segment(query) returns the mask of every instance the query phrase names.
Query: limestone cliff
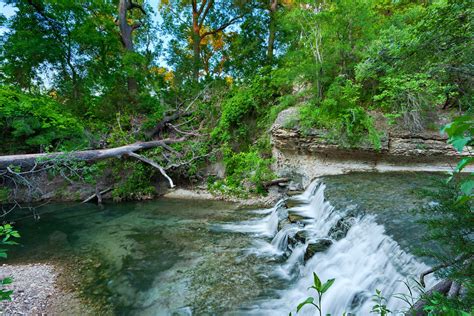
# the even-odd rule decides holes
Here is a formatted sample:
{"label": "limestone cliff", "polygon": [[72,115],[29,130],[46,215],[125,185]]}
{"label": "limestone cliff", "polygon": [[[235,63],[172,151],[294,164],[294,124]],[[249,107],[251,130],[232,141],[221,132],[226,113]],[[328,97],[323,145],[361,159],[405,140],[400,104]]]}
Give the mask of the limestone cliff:
{"label": "limestone cliff", "polygon": [[298,108],[291,108],[281,112],[271,129],[274,163],[274,170],[280,176],[296,178],[305,186],[314,178],[323,175],[344,173],[352,171],[450,171],[456,164],[460,156],[468,155],[467,151],[459,155],[446,141],[447,137],[436,130],[410,131],[401,126],[390,126],[379,117],[377,119],[378,130],[384,132],[381,141],[381,148],[377,150],[367,142],[362,141],[359,145],[352,147],[343,146],[336,141],[327,137],[327,131],[315,129],[303,132],[297,127],[288,127],[290,122],[297,117]]}

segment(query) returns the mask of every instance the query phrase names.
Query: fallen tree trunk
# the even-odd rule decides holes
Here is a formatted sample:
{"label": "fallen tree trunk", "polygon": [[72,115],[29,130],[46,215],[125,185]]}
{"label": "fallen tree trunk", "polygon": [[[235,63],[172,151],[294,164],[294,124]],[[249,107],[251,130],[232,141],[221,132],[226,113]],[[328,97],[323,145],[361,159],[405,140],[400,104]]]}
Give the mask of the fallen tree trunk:
{"label": "fallen tree trunk", "polygon": [[98,204],[101,204],[102,202],[102,195],[106,193],[107,193],[113,189],[113,187],[112,186],[100,191],[96,188],[96,192],[92,195],[85,199],[82,203],[87,203],[91,201],[95,198],[99,199],[98,200]]}
{"label": "fallen tree trunk", "polygon": [[424,297],[423,297],[416,302],[409,311],[404,314],[407,316],[421,316],[426,315],[424,308],[428,302],[427,303],[426,297],[433,295],[433,293],[437,292],[441,294],[445,295],[449,292],[451,287],[453,283],[451,280],[446,279],[439,282],[435,285],[428,291],[424,293]]}
{"label": "fallen tree trunk", "polygon": [[38,165],[45,164],[57,159],[67,159],[85,161],[95,161],[110,158],[120,158],[140,150],[148,149],[158,147],[168,147],[167,145],[181,142],[186,138],[180,138],[178,139],[168,139],[144,142],[139,142],[119,147],[104,149],[67,152],[42,153],[38,154],[9,155],[5,156],[0,156],[0,169],[5,169],[11,166],[16,166],[24,168],[30,168]]}
{"label": "fallen tree trunk", "polygon": [[189,116],[193,113],[189,112],[183,112],[179,111],[169,116],[165,116],[153,129],[145,134],[149,137],[154,137],[156,136],[166,128],[167,124],[168,124],[180,118]]}
{"label": "fallen tree trunk", "polygon": [[[72,161],[82,161],[91,162],[104,159],[111,158],[132,157],[148,164],[159,170],[162,175],[169,181],[170,187],[174,187],[174,183],[166,173],[165,169],[160,166],[155,162],[135,153],[136,151],[158,147],[162,147],[167,150],[174,151],[168,145],[184,141],[185,137],[177,139],[167,139],[155,141],[143,142],[139,142],[114,148],[94,150],[77,151],[69,152],[61,152],[34,154],[0,156],[0,174],[4,176],[16,176],[24,179],[24,175],[33,173],[38,171],[37,166],[44,166],[38,170],[45,170],[53,164],[71,160]],[[97,197],[100,200],[100,193],[96,192],[91,198]],[[28,171],[19,171],[16,167],[24,168],[28,168]],[[30,183],[27,180],[23,181],[28,184]]]}

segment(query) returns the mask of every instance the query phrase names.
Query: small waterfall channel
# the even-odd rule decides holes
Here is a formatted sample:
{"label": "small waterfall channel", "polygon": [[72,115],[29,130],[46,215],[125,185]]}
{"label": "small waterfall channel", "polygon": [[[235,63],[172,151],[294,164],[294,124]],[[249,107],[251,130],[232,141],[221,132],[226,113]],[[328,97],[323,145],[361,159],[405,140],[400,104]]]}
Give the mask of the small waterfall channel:
{"label": "small waterfall channel", "polygon": [[[241,312],[245,314],[266,315],[286,315],[290,312],[295,313],[297,305],[309,296],[317,297],[316,293],[307,289],[312,285],[312,273],[316,272],[323,282],[330,278],[336,278],[335,284],[325,293],[323,300],[323,314],[341,315],[345,312],[360,315],[369,315],[374,303],[372,299],[376,289],[381,290],[384,296],[388,298],[388,307],[393,311],[401,310],[407,307],[406,303],[393,296],[402,293],[407,294],[408,290],[403,282],[410,276],[418,275],[429,267],[406,252],[385,232],[385,228],[376,222],[374,215],[361,214],[355,204],[343,210],[335,209],[324,197],[325,184],[317,179],[301,194],[278,202],[273,208],[253,211],[258,218],[237,223],[219,225],[219,230],[250,234],[255,236],[253,247],[247,250],[247,254],[267,258],[278,263],[273,271],[261,271],[269,277],[281,280],[289,287],[274,289],[274,298],[258,300]],[[306,305],[297,315],[314,315],[315,310]],[[428,287],[435,281],[429,280]]]}

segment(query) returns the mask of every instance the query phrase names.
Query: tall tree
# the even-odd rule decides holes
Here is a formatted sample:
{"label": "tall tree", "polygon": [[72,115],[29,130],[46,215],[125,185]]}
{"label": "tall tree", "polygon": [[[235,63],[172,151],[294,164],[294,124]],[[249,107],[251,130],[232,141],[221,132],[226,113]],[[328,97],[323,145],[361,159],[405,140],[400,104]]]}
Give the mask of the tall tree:
{"label": "tall tree", "polygon": [[203,67],[202,45],[205,45],[208,38],[213,36],[217,36],[231,26],[239,22],[243,18],[245,11],[245,6],[234,5],[222,0],[193,0],[189,1],[181,0],[175,0],[162,4],[162,11],[166,20],[165,24],[169,32],[174,34],[176,39],[183,42],[189,39],[192,45],[192,77],[194,81],[198,81],[200,76],[200,72]]}
{"label": "tall tree", "polygon": [[[133,53],[134,51],[133,37],[132,36],[133,31],[142,26],[142,22],[132,22],[132,24],[129,23],[130,16],[131,11],[135,9],[139,10],[143,15],[147,15],[145,11],[141,5],[133,2],[132,0],[120,0],[118,7],[118,22],[122,43],[127,53]],[[135,95],[138,90],[138,84],[136,78],[133,76],[129,76],[127,80],[128,82],[128,90],[130,94]]]}
{"label": "tall tree", "polygon": [[278,6],[278,0],[270,0],[270,2],[268,6],[269,16],[269,32],[267,50],[267,58],[269,62],[272,62],[274,53],[274,47],[276,36],[276,17]]}
{"label": "tall tree", "polygon": [[214,6],[214,0],[204,0],[200,1],[196,0],[191,0],[192,16],[192,31],[193,53],[193,73],[195,81],[199,79],[199,73],[201,66],[201,42],[207,37],[223,31],[228,27],[238,21],[243,16],[235,16],[230,18],[215,28],[204,29],[207,16]]}

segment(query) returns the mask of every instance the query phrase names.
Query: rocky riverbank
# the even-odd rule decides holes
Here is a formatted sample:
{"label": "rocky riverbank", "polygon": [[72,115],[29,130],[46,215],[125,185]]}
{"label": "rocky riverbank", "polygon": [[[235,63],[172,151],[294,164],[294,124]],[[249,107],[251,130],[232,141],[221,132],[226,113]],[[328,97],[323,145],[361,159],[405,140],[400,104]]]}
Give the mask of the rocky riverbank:
{"label": "rocky riverbank", "polygon": [[93,314],[85,308],[76,294],[72,291],[67,290],[61,285],[59,280],[63,273],[61,269],[50,264],[36,263],[31,264],[19,264],[9,265],[3,264],[0,268],[0,278],[9,277],[13,277],[13,283],[7,286],[6,289],[13,290],[12,301],[0,301],[0,310],[3,315],[39,315],[43,314],[56,315],[88,315]]}
{"label": "rocky riverbank", "polygon": [[216,193],[212,193],[208,190],[202,187],[194,188],[179,188],[170,190],[163,195],[163,197],[168,198],[199,200],[213,200],[230,202],[235,203],[240,207],[269,207],[273,205],[284,196],[286,190],[276,186],[270,187],[267,195],[253,195],[246,198],[244,197],[238,197],[220,194]]}

